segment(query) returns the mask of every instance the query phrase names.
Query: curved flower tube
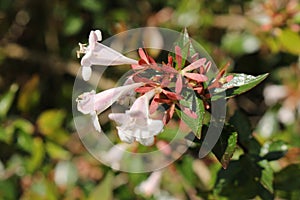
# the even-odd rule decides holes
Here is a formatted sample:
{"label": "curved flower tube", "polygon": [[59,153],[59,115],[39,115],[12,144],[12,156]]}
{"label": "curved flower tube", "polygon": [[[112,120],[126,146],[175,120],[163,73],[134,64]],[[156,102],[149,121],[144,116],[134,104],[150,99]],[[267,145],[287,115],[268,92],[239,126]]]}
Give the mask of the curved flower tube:
{"label": "curved flower tube", "polygon": [[84,114],[90,114],[92,117],[93,122],[94,126],[97,131],[101,132],[101,128],[99,123],[97,114],[98,115],[109,107],[115,102],[125,95],[132,92],[133,91],[137,88],[143,85],[145,83],[133,83],[133,84],[112,88],[96,94],[94,90],[90,92],[86,92],[82,94],[76,99],[78,112],[79,111]]}
{"label": "curved flower tube", "polygon": [[154,120],[149,118],[149,101],[155,94],[155,88],[137,99],[134,103],[131,108],[124,113],[113,113],[109,114],[109,118],[117,123],[118,134],[120,138],[123,142],[130,143],[134,142],[135,140],[142,144],[146,146],[151,146],[154,142],[154,136],[158,134],[162,131],[164,126],[163,121],[159,120]]}
{"label": "curved flower tube", "polygon": [[81,49],[77,52],[79,56],[80,53],[86,54],[82,57],[81,61],[82,69],[82,76],[85,81],[89,80],[92,72],[91,67],[93,65],[102,65],[106,66],[111,65],[135,64],[139,62],[135,60],[127,57],[118,52],[113,49],[102,44],[97,42],[102,40],[102,36],[100,30],[96,30],[94,31],[92,30],[89,35],[89,40],[88,38],[89,43],[88,46],[82,45],[84,44],[79,43],[80,48]]}

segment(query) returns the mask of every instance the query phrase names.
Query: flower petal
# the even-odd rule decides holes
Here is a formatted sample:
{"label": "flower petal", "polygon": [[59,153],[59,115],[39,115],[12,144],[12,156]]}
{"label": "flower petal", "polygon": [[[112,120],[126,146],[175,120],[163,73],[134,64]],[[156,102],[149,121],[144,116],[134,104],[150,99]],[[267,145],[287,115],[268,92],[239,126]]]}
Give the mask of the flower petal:
{"label": "flower petal", "polygon": [[127,122],[128,122],[128,118],[122,113],[110,113],[108,116],[110,119],[116,121],[117,124],[123,124]]}
{"label": "flower petal", "polygon": [[94,128],[99,132],[101,132],[101,127],[99,122],[98,117],[96,113],[97,112],[93,112],[92,114],[91,112],[91,116],[93,123]]}
{"label": "flower petal", "polygon": [[105,66],[112,65],[134,64],[138,64],[138,61],[135,60],[127,57],[123,55],[115,50],[100,43],[96,43],[95,49],[93,52],[93,56],[90,57],[90,62],[94,65],[101,65]]}
{"label": "flower petal", "polygon": [[121,141],[124,142],[131,144],[133,141],[134,143],[135,138],[129,134],[124,132],[122,129],[123,128],[117,127],[118,131],[118,135]]}
{"label": "flower petal", "polygon": [[102,39],[102,35],[100,30],[96,30],[94,31],[96,36],[97,36],[97,41],[101,41]]}
{"label": "flower petal", "polygon": [[94,111],[94,103],[95,91],[93,90],[90,92],[86,92],[80,95],[79,96],[76,100],[77,104],[77,110],[83,113],[84,114],[88,114]]}
{"label": "flower petal", "polygon": [[89,67],[83,66],[82,69],[82,76],[84,81],[88,81],[90,79],[92,72],[92,70],[90,66]]}
{"label": "flower petal", "polygon": [[148,123],[149,123],[148,127],[149,131],[153,132],[153,135],[156,135],[160,133],[161,132],[162,132],[164,125],[162,120],[154,120],[150,119]]}
{"label": "flower petal", "polygon": [[136,142],[137,141],[141,144],[145,146],[150,146],[154,144],[154,137],[150,137],[148,138],[136,138]]}

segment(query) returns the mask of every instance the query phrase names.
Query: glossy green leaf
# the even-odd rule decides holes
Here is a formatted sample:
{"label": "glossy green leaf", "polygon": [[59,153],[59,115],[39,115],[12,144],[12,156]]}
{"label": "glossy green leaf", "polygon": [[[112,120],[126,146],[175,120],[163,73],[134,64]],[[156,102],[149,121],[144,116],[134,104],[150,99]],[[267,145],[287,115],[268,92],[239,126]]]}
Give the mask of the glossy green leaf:
{"label": "glossy green leaf", "polygon": [[233,154],[236,148],[238,134],[237,133],[233,128],[229,126],[225,126],[222,131],[221,136],[218,140],[212,151],[222,165],[223,168],[226,169]]}
{"label": "glossy green leaf", "polygon": [[192,95],[182,95],[189,98],[187,98],[182,100],[180,100],[180,104],[188,108],[196,113],[197,117],[198,118],[192,118],[182,111],[176,108],[176,112],[179,117],[189,126],[197,138],[201,139],[201,134],[203,123],[204,116],[205,114],[205,110],[203,102],[201,99],[193,95],[193,91],[189,90],[186,91]]}
{"label": "glossy green leaf", "polygon": [[18,85],[14,84],[13,83],[10,87],[10,89],[0,97],[0,119],[6,116],[13,102],[15,95],[18,90]]}
{"label": "glossy green leaf", "polygon": [[113,192],[112,194],[113,188],[113,181],[114,177],[112,173],[110,171],[106,176],[104,180],[97,186],[96,187],[91,193],[88,199],[89,200],[99,200],[97,199],[106,200],[112,200],[113,198]]}
{"label": "glossy green leaf", "polygon": [[251,89],[263,81],[268,75],[268,73],[257,76],[248,75],[244,74],[240,73],[242,74],[231,74],[234,76],[232,80],[230,82],[226,83],[220,88],[215,89],[214,94],[212,98],[212,100],[216,100],[221,97],[217,95],[218,93],[226,91],[226,98],[230,98],[243,93]]}
{"label": "glossy green leaf", "polygon": [[277,160],[284,156],[287,152],[288,148],[288,146],[284,141],[278,140],[280,141],[269,142],[269,141],[267,142],[262,146],[260,156],[267,160],[271,161],[272,160]]}

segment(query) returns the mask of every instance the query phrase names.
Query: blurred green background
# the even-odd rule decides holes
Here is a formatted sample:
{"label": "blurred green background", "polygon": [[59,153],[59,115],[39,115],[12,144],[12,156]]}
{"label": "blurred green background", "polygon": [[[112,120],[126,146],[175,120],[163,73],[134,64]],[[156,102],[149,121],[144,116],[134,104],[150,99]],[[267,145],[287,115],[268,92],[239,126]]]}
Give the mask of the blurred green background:
{"label": "blurred green background", "polygon": [[[300,181],[296,178],[300,176],[300,52],[300,6],[298,0],[212,0],[177,0],[120,0],[116,1],[78,0],[0,0],[0,174],[0,199],[92,199],[194,199],[271,199],[275,198],[298,199],[300,195]],[[225,171],[211,154],[199,161],[192,153],[187,153],[161,173],[156,180],[149,178],[150,173],[132,174],[114,171],[93,158],[82,145],[74,127],[72,116],[72,88],[81,61],[75,57],[79,42],[86,42],[90,30],[101,29],[104,39],[122,31],[143,26],[156,26],[181,31],[184,27],[188,29],[190,36],[204,46],[219,67],[230,61],[230,71],[255,75],[270,72],[268,79],[254,89],[227,102],[229,115],[238,110],[249,120],[253,136],[258,141],[261,155],[266,155],[271,151],[276,153],[265,170],[260,171],[253,160],[241,156],[242,149],[238,149],[227,169]],[[267,179],[258,179],[265,175]]]}

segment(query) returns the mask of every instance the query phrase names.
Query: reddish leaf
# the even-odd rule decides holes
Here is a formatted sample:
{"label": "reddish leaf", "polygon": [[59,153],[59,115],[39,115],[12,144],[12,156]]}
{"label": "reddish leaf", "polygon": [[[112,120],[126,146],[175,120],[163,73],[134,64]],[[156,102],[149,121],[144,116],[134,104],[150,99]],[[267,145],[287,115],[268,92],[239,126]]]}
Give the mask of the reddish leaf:
{"label": "reddish leaf", "polygon": [[199,86],[199,87],[192,88],[196,91],[197,91],[198,94],[201,94],[203,90],[203,86]]}
{"label": "reddish leaf", "polygon": [[164,103],[169,104],[173,103],[173,101],[169,99],[168,99],[157,98],[153,100],[159,103]]}
{"label": "reddish leaf", "polygon": [[163,80],[162,80],[160,85],[162,86],[160,87],[168,87],[168,86],[170,83],[170,81],[168,77],[164,77]]}
{"label": "reddish leaf", "polygon": [[180,94],[181,93],[183,84],[182,83],[182,76],[179,74],[178,74],[176,82],[175,92],[178,94]]}
{"label": "reddish leaf", "polygon": [[196,53],[191,57],[191,61],[192,63],[196,61],[197,59],[198,61],[198,57],[199,55],[200,54]]}
{"label": "reddish leaf", "polygon": [[159,94],[157,94],[153,97],[155,98],[151,101],[149,108],[150,115],[151,114],[152,114],[158,109],[159,103],[156,101],[154,100],[159,97]]}
{"label": "reddish leaf", "polygon": [[206,61],[206,58],[202,58],[200,59],[199,59],[196,61],[192,63],[183,69],[182,71],[187,72],[187,71],[191,71],[200,67],[204,65]]}
{"label": "reddish leaf", "polygon": [[139,65],[146,65],[150,63],[147,63],[147,61],[143,59],[140,59],[138,62]]}
{"label": "reddish leaf", "polygon": [[190,79],[194,80],[198,82],[203,82],[208,81],[208,80],[207,76],[203,75],[204,74],[190,73],[186,73],[183,75]]}
{"label": "reddish leaf", "polygon": [[154,82],[146,78],[142,77],[138,75],[134,75],[133,78],[134,81],[138,83],[141,82],[149,84],[156,84]]}
{"label": "reddish leaf", "polygon": [[156,62],[152,57],[148,56],[148,59],[150,63],[157,66],[157,63]]}
{"label": "reddish leaf", "polygon": [[168,66],[172,66],[173,62],[173,57],[172,56],[168,56]]}
{"label": "reddish leaf", "polygon": [[153,89],[153,87],[149,87],[145,86],[147,87],[140,87],[135,89],[136,92],[141,93],[145,93]]}
{"label": "reddish leaf", "polygon": [[175,46],[175,51],[176,57],[177,67],[180,71],[182,63],[182,59],[181,48],[179,46]]}
{"label": "reddish leaf", "polygon": [[170,114],[170,118],[172,118],[174,114],[175,110],[175,104],[173,103],[169,109],[168,111]]}
{"label": "reddish leaf", "polygon": [[132,64],[131,67],[133,70],[137,70],[144,69],[144,66],[137,64]]}
{"label": "reddish leaf", "polygon": [[178,71],[174,69],[174,68],[167,65],[163,65],[162,68],[163,71],[169,73],[173,73],[177,74],[178,72]]}
{"label": "reddish leaf", "polygon": [[173,92],[168,91],[166,90],[161,91],[170,99],[173,100],[179,100],[183,98],[179,95]]}
{"label": "reddish leaf", "polygon": [[146,54],[142,48],[139,48],[138,52],[141,59],[144,60],[147,64],[151,64],[150,63]]}
{"label": "reddish leaf", "polygon": [[211,61],[208,61],[205,66],[205,72],[206,74],[209,70],[212,64]]}
{"label": "reddish leaf", "polygon": [[194,119],[196,119],[198,117],[196,113],[189,109],[185,107],[181,106],[181,108],[186,115]]}

